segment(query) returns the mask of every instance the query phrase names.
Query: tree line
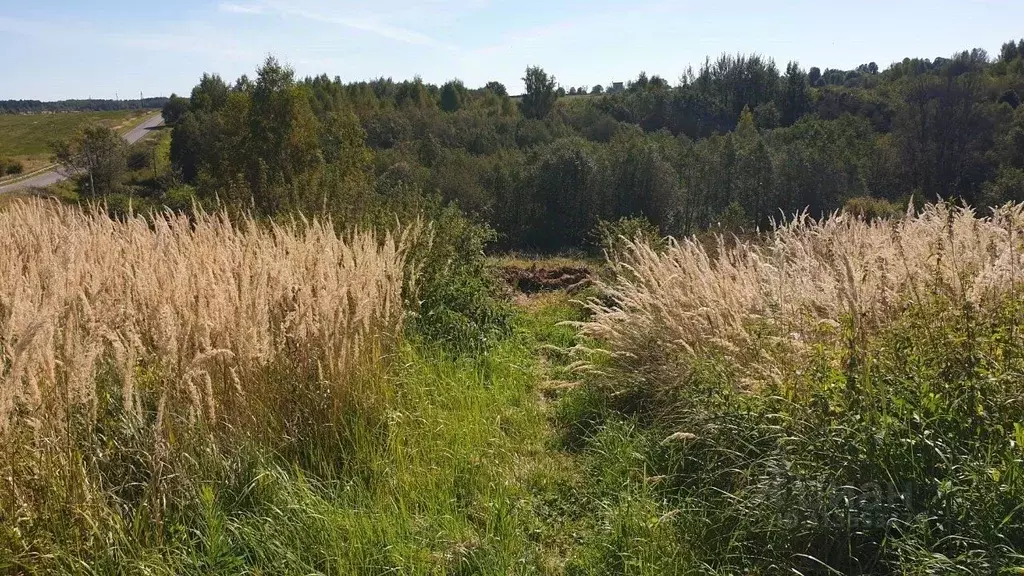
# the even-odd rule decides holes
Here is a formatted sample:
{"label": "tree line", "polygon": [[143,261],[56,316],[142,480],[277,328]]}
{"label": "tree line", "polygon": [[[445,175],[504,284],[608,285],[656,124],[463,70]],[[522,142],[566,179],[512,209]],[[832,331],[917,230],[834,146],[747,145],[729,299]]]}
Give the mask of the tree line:
{"label": "tree line", "polygon": [[675,83],[642,72],[621,91],[591,90],[586,98],[559,98],[564,89],[543,68],[529,67],[524,74],[525,94],[513,99],[498,81],[473,89],[455,79],[437,87],[420,79],[347,82],[324,75],[299,79],[291,69],[269,57],[252,79],[245,76],[230,84],[214,74],[204,75],[187,99],[172,95],[163,111],[173,126],[171,155],[180,185],[202,201],[217,201],[269,216],[287,211],[328,212],[341,222],[385,206],[416,205],[431,197],[455,205],[496,230],[499,244],[507,248],[553,250],[585,246],[598,222],[643,217],[666,234],[689,234],[716,227],[750,229],[805,209],[817,217],[847,206],[879,213],[905,206],[908,200],[960,199],[981,207],[1024,198],[1024,42],[1007,42],[995,58],[978,48],[935,60],[908,58],[883,70],[873,62],[845,71],[788,64],[784,70],[761,55],[724,55],[682,75]]}
{"label": "tree line", "polygon": [[94,99],[77,99],[53,101],[23,100],[0,100],[0,114],[19,114],[69,112],[96,111],[111,111],[161,108],[167,101],[166,97],[149,98],[128,100]]}

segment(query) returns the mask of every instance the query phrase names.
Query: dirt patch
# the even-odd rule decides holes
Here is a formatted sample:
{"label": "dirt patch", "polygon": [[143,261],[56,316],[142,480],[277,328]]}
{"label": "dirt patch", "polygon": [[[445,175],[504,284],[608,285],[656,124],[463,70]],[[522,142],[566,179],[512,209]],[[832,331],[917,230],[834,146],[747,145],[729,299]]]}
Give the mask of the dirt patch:
{"label": "dirt patch", "polygon": [[560,266],[556,267],[543,267],[533,266],[526,268],[511,266],[504,266],[499,269],[503,278],[511,288],[521,293],[530,294],[547,291],[564,290],[570,293],[574,293],[587,287],[592,283],[590,269],[585,267]]}

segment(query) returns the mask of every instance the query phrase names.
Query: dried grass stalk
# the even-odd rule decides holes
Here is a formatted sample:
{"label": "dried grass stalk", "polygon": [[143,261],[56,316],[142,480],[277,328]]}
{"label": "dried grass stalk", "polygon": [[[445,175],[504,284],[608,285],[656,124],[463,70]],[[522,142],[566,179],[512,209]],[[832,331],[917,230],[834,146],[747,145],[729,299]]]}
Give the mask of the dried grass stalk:
{"label": "dried grass stalk", "polygon": [[214,423],[223,418],[252,423],[252,399],[282,399],[284,392],[265,389],[271,381],[259,374],[286,364],[289,376],[314,375],[323,389],[319,393],[340,402],[351,374],[379,360],[389,339],[398,333],[402,310],[401,294],[409,230],[400,237],[359,232],[340,237],[328,221],[266,227],[249,220],[233,224],[224,214],[200,214],[192,218],[167,212],[148,221],[138,216],[118,222],[99,211],[85,211],[40,200],[16,204],[0,213],[0,421],[0,433],[17,417],[33,423],[37,429],[59,430],[67,413],[95,415],[100,406],[96,371],[108,368],[120,376],[120,407],[141,417],[143,407],[169,409],[180,406],[191,419]]}
{"label": "dried grass stalk", "polygon": [[[901,220],[869,222],[841,214],[816,222],[803,215],[782,226],[763,241],[730,244],[720,236],[713,252],[693,239],[674,241],[661,253],[641,241],[629,241],[619,261],[613,263],[614,277],[600,286],[608,298],[588,302],[594,318],[581,326],[586,334],[604,341],[606,348],[638,370],[654,373],[663,382],[682,379],[693,360],[703,355],[716,355],[752,378],[750,384],[777,381],[797,363],[793,355],[805,354],[817,343],[868,336],[911,303],[938,295],[980,307],[1019,288],[1024,251],[1021,239],[1024,205],[1011,205],[996,209],[991,217],[981,218],[968,208],[951,208],[940,203]],[[839,329],[842,321],[854,331],[854,336]]]}

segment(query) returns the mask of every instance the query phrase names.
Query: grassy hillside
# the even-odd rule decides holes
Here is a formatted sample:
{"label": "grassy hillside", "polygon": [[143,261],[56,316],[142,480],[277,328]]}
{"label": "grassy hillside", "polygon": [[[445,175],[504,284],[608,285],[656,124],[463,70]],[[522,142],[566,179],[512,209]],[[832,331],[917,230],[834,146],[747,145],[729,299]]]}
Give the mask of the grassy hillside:
{"label": "grassy hillside", "polygon": [[153,110],[122,110],[102,112],[76,112],[49,114],[32,114],[28,115],[0,114],[0,157],[8,157],[22,162],[26,173],[48,164],[50,153],[48,146],[49,141],[66,138],[85,126],[92,124],[100,124],[112,127],[121,132],[127,132],[143,118],[153,113]]}

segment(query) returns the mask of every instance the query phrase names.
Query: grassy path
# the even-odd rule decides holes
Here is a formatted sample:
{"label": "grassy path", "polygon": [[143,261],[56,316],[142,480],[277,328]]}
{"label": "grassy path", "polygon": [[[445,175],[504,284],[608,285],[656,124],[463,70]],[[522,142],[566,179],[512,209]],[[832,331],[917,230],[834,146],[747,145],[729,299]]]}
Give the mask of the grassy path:
{"label": "grassy path", "polygon": [[673,516],[659,497],[657,482],[646,459],[651,452],[650,443],[659,441],[642,432],[638,427],[613,415],[598,394],[567,383],[574,379],[567,369],[568,359],[558,351],[576,345],[578,336],[573,328],[559,324],[566,320],[583,320],[582,311],[562,292],[550,292],[525,302],[525,324],[535,342],[542,398],[538,408],[545,414],[544,449],[533,456],[534,467],[526,482],[534,501],[534,512],[546,536],[541,545],[544,562],[539,574],[637,575],[682,573],[691,564],[670,524]]}
{"label": "grassy path", "polygon": [[278,571],[312,570],[338,574],[574,574],[674,574],[684,558],[645,470],[646,439],[631,425],[606,423],[601,406],[587,392],[564,387],[566,360],[556,349],[573,345],[576,331],[558,323],[581,318],[579,311],[562,292],[521,300],[524,310],[517,334],[488,352],[472,358],[452,359],[410,343],[404,347],[387,416],[367,438],[356,438],[343,485],[310,485],[286,470],[266,474],[277,481],[281,495],[263,500],[255,510],[221,510],[216,513],[227,521],[232,549],[269,558],[293,558],[297,563],[276,565]]}

